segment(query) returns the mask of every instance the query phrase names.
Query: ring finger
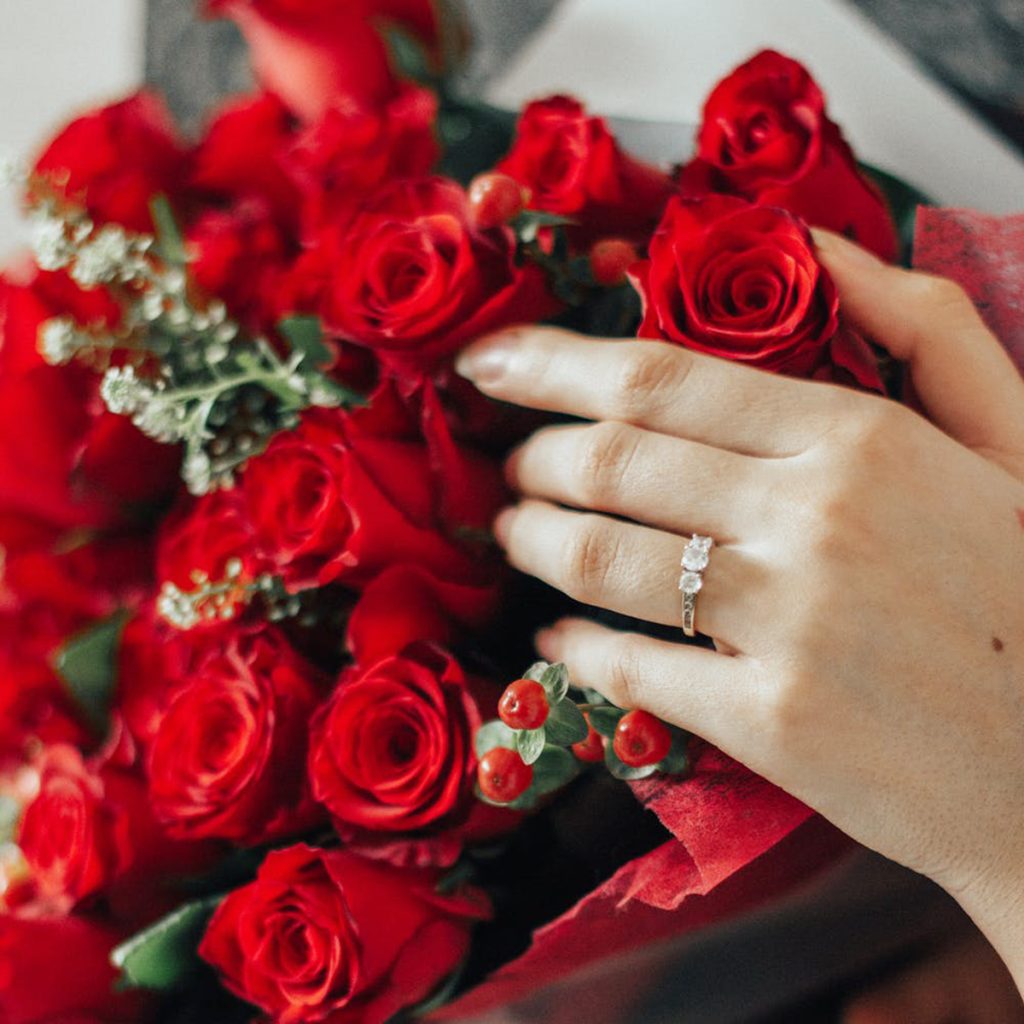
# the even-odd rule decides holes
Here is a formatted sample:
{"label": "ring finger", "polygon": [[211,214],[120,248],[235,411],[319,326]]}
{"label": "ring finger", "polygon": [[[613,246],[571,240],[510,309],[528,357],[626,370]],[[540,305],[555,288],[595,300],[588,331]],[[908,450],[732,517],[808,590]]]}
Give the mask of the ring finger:
{"label": "ring finger", "polygon": [[505,467],[510,484],[521,493],[577,507],[624,516],[645,524],[678,533],[696,532],[714,536],[719,543],[762,530],[775,505],[765,500],[774,491],[767,478],[775,463],[606,420],[599,424],[560,426],[540,430],[514,453]]}
{"label": "ring finger", "polygon": [[[528,500],[502,513],[495,525],[496,534],[513,566],[561,590],[578,601],[663,625],[681,624],[680,561],[687,539],[661,531],[591,513],[574,512],[542,501]],[[699,632],[740,648],[756,609],[750,603],[763,590],[764,572],[755,560],[736,546],[728,544],[714,548],[696,607],[696,627]]]}

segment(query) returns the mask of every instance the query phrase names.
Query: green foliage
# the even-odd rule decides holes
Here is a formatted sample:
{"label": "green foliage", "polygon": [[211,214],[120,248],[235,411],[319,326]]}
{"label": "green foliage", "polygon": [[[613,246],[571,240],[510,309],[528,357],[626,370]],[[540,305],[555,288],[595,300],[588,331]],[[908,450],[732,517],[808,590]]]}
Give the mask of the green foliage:
{"label": "green foliage", "polygon": [[111,963],[122,972],[118,983],[123,989],[139,988],[165,992],[182,989],[201,966],[196,951],[207,924],[222,897],[215,896],[187,903],[118,946],[111,953]]}
{"label": "green foliage", "polygon": [[516,732],[499,719],[495,719],[487,722],[478,729],[474,738],[474,747],[477,757],[481,758],[489,751],[498,747],[516,750]]}
{"label": "green foliage", "polygon": [[567,699],[551,706],[548,718],[545,723],[548,742],[556,746],[567,747],[586,739],[588,732],[586,720],[581,710],[573,701]]}
{"label": "green foliage", "polygon": [[330,361],[331,353],[323,340],[323,331],[319,316],[297,315],[278,321],[277,328],[287,341],[293,353],[301,353],[303,357],[303,365],[312,368],[319,368]]}
{"label": "green foliage", "polygon": [[187,262],[187,251],[171,205],[166,195],[158,194],[150,201],[150,211],[155,228],[156,250],[161,259],[170,264],[184,266]]}
{"label": "green foliage", "polygon": [[117,654],[128,613],[119,612],[69,639],[55,654],[54,667],[84,719],[99,736],[104,736],[108,730],[110,707],[117,681]]}
{"label": "green foliage", "polygon": [[530,730],[513,730],[515,737],[515,748],[526,765],[532,765],[539,759],[545,748],[546,738],[546,731],[545,726]]}

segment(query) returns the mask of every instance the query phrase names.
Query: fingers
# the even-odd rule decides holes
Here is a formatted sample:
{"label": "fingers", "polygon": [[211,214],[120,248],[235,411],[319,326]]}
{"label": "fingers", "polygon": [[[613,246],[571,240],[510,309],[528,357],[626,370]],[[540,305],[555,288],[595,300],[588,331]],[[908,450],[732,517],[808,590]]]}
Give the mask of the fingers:
{"label": "fingers", "polygon": [[846,395],[841,389],[785,378],[688,351],[664,342],[595,339],[548,327],[523,327],[479,341],[460,355],[456,369],[490,396],[523,406],[566,413],[593,420],[615,420],[742,453],[780,458],[806,450],[835,417],[835,403]]}
{"label": "fingers", "polygon": [[677,533],[699,533],[712,536],[720,543],[753,533],[771,511],[770,492],[763,468],[771,465],[760,460],[611,421],[593,425],[560,426],[539,431],[509,458],[506,469],[511,486],[524,495],[628,517],[641,523]]}
{"label": "fingers", "polygon": [[[681,556],[686,543],[681,537],[602,516],[565,510],[544,502],[528,500],[500,515],[494,527],[511,565],[560,589],[578,601],[662,625],[680,625],[682,597],[678,589]],[[732,547],[714,547],[701,592],[697,595],[696,627],[701,633],[739,645],[758,615],[753,603],[765,588],[753,563]]]}
{"label": "fingers", "polygon": [[702,648],[670,643],[636,634],[619,632],[583,619],[566,619],[537,635],[537,646],[541,656],[553,662],[565,662],[575,685],[594,688],[619,708],[642,708],[727,750],[749,729],[747,712],[756,702],[757,673],[743,656],[732,657]]}
{"label": "fingers", "polygon": [[1024,449],[1024,380],[997,339],[986,327],[966,293],[953,281],[888,266],[852,243],[832,233],[814,229],[820,258],[835,282],[844,314],[862,331],[910,366],[914,386],[930,417],[951,436],[971,448],[993,454],[1012,453],[1015,463]]}

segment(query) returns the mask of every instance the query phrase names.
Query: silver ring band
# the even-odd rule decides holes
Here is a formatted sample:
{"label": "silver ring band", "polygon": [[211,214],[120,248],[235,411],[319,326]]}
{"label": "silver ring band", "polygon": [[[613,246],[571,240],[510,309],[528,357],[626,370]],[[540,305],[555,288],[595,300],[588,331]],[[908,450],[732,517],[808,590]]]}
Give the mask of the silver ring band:
{"label": "silver ring band", "polygon": [[683,553],[680,564],[683,570],[679,582],[679,589],[682,595],[682,628],[685,636],[691,638],[697,635],[695,623],[696,609],[696,599],[703,585],[703,574],[709,563],[710,551],[714,543],[713,539],[709,537],[693,534]]}

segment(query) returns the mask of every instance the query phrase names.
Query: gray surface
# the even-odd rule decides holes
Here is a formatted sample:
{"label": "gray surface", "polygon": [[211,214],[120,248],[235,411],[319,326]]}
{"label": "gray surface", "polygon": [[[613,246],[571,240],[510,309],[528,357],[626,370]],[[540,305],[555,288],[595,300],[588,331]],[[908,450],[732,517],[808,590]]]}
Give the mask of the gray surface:
{"label": "gray surface", "polygon": [[[1024,146],[1024,0],[854,0],[855,4],[919,57],[923,63],[965,93],[1020,145]],[[214,98],[246,89],[250,83],[243,46],[237,32],[227,22],[201,22],[194,17],[194,0],[147,0],[149,11],[147,35],[147,71],[149,80],[165,92],[173,108],[190,131],[199,126],[203,112]],[[464,87],[472,91],[502,68],[534,30],[538,28],[561,0],[461,0],[475,41],[470,65],[462,77]]]}

